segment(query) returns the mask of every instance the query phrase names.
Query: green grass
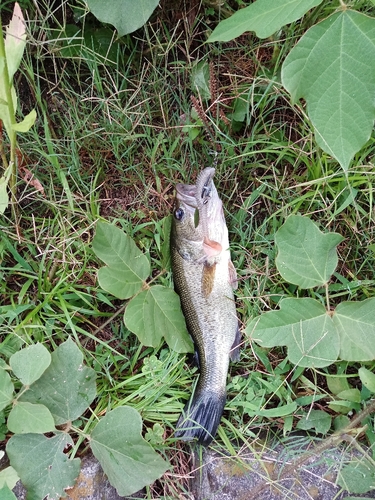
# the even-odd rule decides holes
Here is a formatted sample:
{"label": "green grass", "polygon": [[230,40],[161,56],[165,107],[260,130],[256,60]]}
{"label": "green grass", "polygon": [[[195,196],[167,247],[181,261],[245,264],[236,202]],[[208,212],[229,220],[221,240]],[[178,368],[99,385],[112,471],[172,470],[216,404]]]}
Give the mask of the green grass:
{"label": "green grass", "polygon": [[[173,428],[196,377],[196,368],[187,368],[184,357],[161,346],[157,349],[143,347],[123,325],[121,310],[123,303],[99,288],[95,273],[101,264],[90,249],[97,219],[105,217],[124,229],[150,257],[154,274],[162,284],[172,286],[171,270],[166,254],[168,235],[163,220],[172,211],[174,183],[194,179],[198,171],[218,158],[217,177],[230,232],[232,256],[239,275],[238,310],[243,327],[253,317],[276,306],[280,298],[293,294],[296,289],[282,280],[275,267],[274,234],[289,214],[306,214],[327,230],[339,232],[346,238],[339,248],[340,265],[330,286],[332,302],[374,296],[374,137],[357,156],[346,176],[332,159],[317,148],[303,107],[291,104],[279,81],[280,66],[292,44],[316,18],[306,18],[303,23],[289,26],[279,39],[248,44],[247,37],[211,48],[202,44],[208,20],[202,13],[191,30],[162,18],[115,44],[116,64],[109,63],[89,48],[63,58],[62,25],[70,11],[67,5],[42,17],[28,3],[31,39],[18,81],[20,111],[25,114],[35,106],[39,116],[36,124],[19,142],[24,164],[43,186],[44,195],[19,177],[18,192],[20,215],[17,227],[7,212],[0,222],[0,291],[2,315],[0,322],[0,356],[5,360],[24,345],[39,341],[52,349],[70,335],[82,346],[86,363],[98,372],[98,397],[90,412],[84,416],[82,428],[88,430],[108,410],[128,403],[141,413],[146,431],[156,423],[163,427],[163,440],[155,446],[177,466],[148,495],[168,494],[178,496],[188,487],[185,479],[178,490],[173,476],[188,473],[187,458],[173,435]],[[243,339],[241,362],[232,366],[228,384],[228,404],[216,442],[223,446],[247,446],[258,432],[282,425],[292,427],[292,423],[252,416],[243,408],[253,389],[268,407],[294,399],[301,390],[330,396],[323,377],[309,369],[303,375],[283,361],[285,354],[281,349],[268,352]],[[196,62],[211,60],[220,98],[214,103],[202,102],[210,133],[192,117],[191,94],[195,92],[190,78]],[[243,125],[236,132],[219,120],[220,113],[231,114],[234,100],[240,93],[251,98]],[[87,444],[78,434],[74,451],[77,455]],[[193,139],[190,132],[196,127],[198,135]],[[87,15],[86,26],[93,20]]]}

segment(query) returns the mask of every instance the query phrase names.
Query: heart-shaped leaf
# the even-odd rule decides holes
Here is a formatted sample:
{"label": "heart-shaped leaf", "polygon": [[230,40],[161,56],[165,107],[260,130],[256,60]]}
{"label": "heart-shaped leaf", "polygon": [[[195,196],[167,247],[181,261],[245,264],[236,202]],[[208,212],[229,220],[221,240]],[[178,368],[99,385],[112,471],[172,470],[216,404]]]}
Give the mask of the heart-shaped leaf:
{"label": "heart-shaped leaf", "polygon": [[308,114],[315,129],[316,140],[322,149],[337,159],[343,169],[347,169],[354,155],[369,139],[372,131],[375,117],[374,97],[375,91],[375,73],[372,68],[375,57],[375,19],[348,9],[343,10],[331,16],[309,29],[285,59],[282,70],[282,82],[295,101],[303,97],[306,101]]}
{"label": "heart-shaped leaf", "polygon": [[13,398],[14,386],[8,373],[2,368],[0,368],[0,411],[10,404]]}
{"label": "heart-shaped leaf", "polygon": [[135,296],[128,304],[124,314],[124,322],[128,329],[137,335],[139,339],[144,345],[158,347],[164,337],[170,348],[178,352],[193,352],[193,345],[186,328],[185,320],[181,311],[179,298],[173,290],[160,285],[155,285]]}
{"label": "heart-shaped leaf", "polygon": [[324,234],[319,229],[309,218],[305,217],[291,215],[277,232],[275,236],[275,240],[278,250],[278,254],[276,258],[276,265],[280,273],[285,280],[304,288],[310,288],[319,285],[323,285],[327,282],[337,266],[338,260],[336,251],[336,247],[344,238],[337,233],[332,233]]}
{"label": "heart-shaped leaf", "polygon": [[78,418],[90,406],[96,395],[95,371],[83,364],[83,356],[80,350],[69,337],[68,340],[59,346],[51,355],[51,364],[39,379],[31,385],[29,389],[20,396],[19,401],[43,404],[49,409],[53,416],[56,425],[60,425]]}
{"label": "heart-shaped leaf", "polygon": [[[1,495],[2,488],[5,486],[9,486],[9,489],[13,489],[20,478],[14,468],[10,466],[9,466],[0,471],[0,498],[3,499]],[[6,453],[2,452],[3,456]]]}
{"label": "heart-shaped leaf", "polygon": [[11,356],[9,362],[13,372],[20,380],[25,385],[30,385],[38,379],[48,367],[51,362],[51,356],[48,350],[41,344],[37,343],[19,351],[18,351]]}
{"label": "heart-shaped leaf", "polygon": [[111,0],[110,9],[107,4],[101,0],[87,0],[87,4],[92,13],[102,22],[112,24],[117,29],[119,36],[121,36],[134,31],[143,26],[147,21],[159,3],[159,0]]}
{"label": "heart-shaped leaf", "polygon": [[102,222],[97,222],[96,231],[92,246],[94,252],[108,266],[99,269],[98,274],[99,283],[102,288],[120,299],[126,299],[136,294],[141,288],[145,279],[150,275],[150,265],[148,259],[138,248],[132,239],[121,230],[112,225]]}
{"label": "heart-shaped leaf", "polygon": [[311,410],[308,414],[302,417],[298,422],[296,428],[300,429],[305,430],[315,429],[317,433],[325,435],[330,430],[332,421],[332,417],[326,412],[322,410]]}
{"label": "heart-shaped leaf", "polygon": [[332,317],[335,326],[340,336],[340,358],[349,361],[367,361],[375,359],[375,298],[371,298],[360,302],[343,302],[338,305]]}
{"label": "heart-shaped leaf", "polygon": [[47,407],[41,404],[34,404],[26,402],[17,402],[9,414],[7,422],[8,429],[15,434],[38,433],[44,433],[54,431],[55,427],[54,420],[50,412]]}
{"label": "heart-shaped leaf", "polygon": [[311,8],[320,4],[323,0],[257,0],[246,7],[242,8],[230,17],[219,23],[208,39],[208,42],[221,41],[229,41],[247,31],[255,31],[259,38],[267,38],[271,36],[283,26],[299,19]]}
{"label": "heart-shaped leaf", "polygon": [[364,367],[361,367],[358,371],[359,376],[362,383],[370,392],[375,393],[375,374],[371,371]]}
{"label": "heart-shaped leaf", "polygon": [[9,487],[5,485],[1,488],[0,489],[0,498],[3,500],[17,500],[16,496],[14,494],[9,488]]}
{"label": "heart-shaped leaf", "polygon": [[116,488],[118,494],[123,496],[133,494],[145,486],[152,483],[158,478],[169,468],[169,464],[159,456],[147,442],[141,437],[142,419],[138,412],[133,408],[124,406],[114,409],[101,419],[92,432],[90,440],[92,451],[101,464],[112,485]]}
{"label": "heart-shaped leaf", "polygon": [[338,475],[337,482],[341,487],[352,493],[358,494],[367,493],[374,490],[375,486],[375,470],[373,464],[363,457],[361,458],[352,460],[352,461],[344,465],[340,470]]}
{"label": "heart-shaped leaf", "polygon": [[46,497],[50,500],[58,500],[65,495],[65,489],[69,488],[73,486],[79,474],[80,468],[80,459],[76,458],[71,461],[63,451],[67,445],[73,445],[73,441],[68,434],[62,432],[50,438],[45,437],[43,434],[17,434],[11,437],[6,446],[6,451],[12,465],[19,475],[23,484],[28,491],[27,496],[27,500],[40,500]]}
{"label": "heart-shaped leaf", "polygon": [[288,357],[292,363],[305,367],[322,367],[330,365],[337,360],[340,348],[339,336],[334,326],[331,318],[327,313],[323,305],[314,299],[306,298],[302,299],[286,298],[280,302],[280,310],[268,312],[251,321],[245,332],[255,341],[264,347],[283,346],[288,346]]}

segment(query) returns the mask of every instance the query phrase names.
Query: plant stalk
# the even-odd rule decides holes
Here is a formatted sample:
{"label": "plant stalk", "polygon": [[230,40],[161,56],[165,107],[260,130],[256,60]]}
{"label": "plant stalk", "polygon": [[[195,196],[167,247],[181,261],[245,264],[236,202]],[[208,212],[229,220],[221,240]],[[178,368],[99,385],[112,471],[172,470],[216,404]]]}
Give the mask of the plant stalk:
{"label": "plant stalk", "polygon": [[6,98],[6,102],[9,112],[9,116],[11,128],[7,131],[10,143],[10,159],[9,164],[11,169],[11,173],[9,183],[9,188],[11,196],[11,201],[12,209],[15,219],[17,215],[16,204],[16,190],[17,176],[16,153],[17,138],[16,133],[12,126],[16,124],[15,112],[13,104],[12,93],[11,89],[12,89],[9,73],[5,49],[5,43],[2,28],[2,20],[0,14],[0,25],[1,29],[0,44],[0,59],[3,59],[4,63],[3,71],[4,81],[4,89]]}

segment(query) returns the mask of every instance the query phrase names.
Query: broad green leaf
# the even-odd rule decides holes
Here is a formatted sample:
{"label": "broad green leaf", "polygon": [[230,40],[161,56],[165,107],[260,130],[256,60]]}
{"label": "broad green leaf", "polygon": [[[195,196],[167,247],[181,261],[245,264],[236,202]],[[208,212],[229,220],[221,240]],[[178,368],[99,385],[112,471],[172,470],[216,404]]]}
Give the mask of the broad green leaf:
{"label": "broad green leaf", "polygon": [[13,15],[9,24],[6,30],[5,46],[5,50],[10,83],[11,82],[15,73],[18,69],[21,62],[25,46],[26,46],[26,24],[19,4],[16,2],[14,6]]}
{"label": "broad green leaf", "polygon": [[30,386],[30,389],[20,396],[19,401],[43,404],[49,409],[53,416],[56,425],[60,425],[78,418],[90,405],[96,396],[95,371],[83,364],[83,356],[80,350],[70,338],[58,347],[51,355],[52,359],[50,365],[39,379]]}
{"label": "broad green leaf", "polygon": [[162,459],[144,439],[141,435],[142,425],[142,419],[138,412],[130,407],[125,406],[114,409],[101,419],[92,432],[90,442],[93,453],[100,463],[110,482],[121,496],[130,495],[138,491],[145,486],[150,484],[160,477],[169,467],[168,463]]}
{"label": "broad green leaf", "polygon": [[359,376],[362,383],[370,392],[375,393],[375,374],[366,368],[365,367],[361,367],[358,371]]}
{"label": "broad green leaf", "polygon": [[[7,208],[9,204],[9,197],[7,189],[12,170],[10,164],[5,171],[3,176],[0,179],[0,214],[3,214]],[[4,122],[4,118],[2,118],[1,111],[1,104],[0,106],[0,120],[2,119]]]}
{"label": "broad green leaf", "polygon": [[15,434],[38,433],[43,433],[50,432],[55,430],[54,420],[50,412],[47,407],[41,404],[34,404],[26,402],[17,402],[12,409],[9,415],[7,422],[8,429]]}
{"label": "broad green leaf", "polygon": [[275,239],[278,250],[278,254],[276,258],[276,265],[280,273],[285,280],[304,288],[309,288],[327,283],[331,275],[334,271],[338,262],[336,247],[344,238],[337,233],[329,233],[325,234],[320,231],[314,222],[306,217],[291,215],[286,221],[280,229],[276,232]]}
{"label": "broad green leaf", "polygon": [[252,320],[246,329],[247,336],[264,347],[287,346],[289,360],[294,364],[305,367],[322,367],[330,365],[337,360],[340,347],[338,334],[335,329],[331,318],[327,313],[323,305],[314,299],[306,298],[301,299],[287,298],[280,302],[280,310],[268,312]]}
{"label": "broad green leaf", "polygon": [[138,336],[139,340],[145,345],[149,346],[158,347],[164,337],[170,348],[178,352],[193,352],[193,345],[186,328],[185,320],[181,311],[179,298],[173,290],[160,285],[155,285],[135,296],[128,304],[124,314],[124,321],[127,328]]}
{"label": "broad green leaf", "polygon": [[133,0],[111,0],[111,4],[109,9],[107,4],[101,0],[87,0],[87,5],[91,11],[99,21],[113,25],[118,30],[119,37],[132,32],[143,26],[147,21],[159,3],[159,0],[137,0],[136,2]]}
{"label": "broad green leaf", "polygon": [[332,317],[335,326],[340,336],[340,358],[347,361],[367,361],[375,359],[375,297],[358,302],[343,302],[338,305]]}
{"label": "broad green leaf", "polygon": [[30,113],[28,113],[21,122],[17,123],[12,126],[13,130],[17,131],[18,132],[25,132],[29,131],[32,126],[34,125],[36,118],[36,112],[34,108]]}
{"label": "broad green leaf", "polygon": [[337,482],[341,487],[350,492],[357,494],[366,493],[375,488],[375,468],[369,461],[362,458],[363,459],[354,460],[341,468],[338,475]]}
{"label": "broad green leaf", "polygon": [[373,127],[375,115],[374,99],[375,89],[375,73],[372,68],[375,57],[375,19],[358,12],[345,9],[310,28],[291,51],[284,62],[282,70],[282,81],[294,101],[304,98],[307,104],[307,111],[314,127],[317,142],[322,149],[337,159],[343,169],[347,169],[355,153],[360,150],[369,138]]}
{"label": "broad green leaf", "polygon": [[[7,101],[6,92],[6,88],[10,87],[13,104],[14,113],[17,108],[17,97],[12,82],[13,76],[19,67],[23,54],[26,43],[26,33],[24,17],[18,3],[15,3],[12,18],[6,30],[5,45],[5,57],[0,62],[0,118],[3,122],[5,129],[10,137],[13,122],[15,121],[14,115],[11,116]],[[4,186],[0,186],[0,213],[4,213],[6,207],[2,210],[3,206],[7,204],[5,196]],[[8,70],[8,75],[5,74],[5,64]]]}
{"label": "broad green leaf", "polygon": [[350,401],[348,402],[360,403],[362,398],[361,399],[361,394],[359,390],[356,388],[352,388],[339,392],[337,395],[337,397],[343,400]]}
{"label": "broad green leaf", "polygon": [[76,458],[72,460],[63,452],[66,446],[74,444],[71,438],[68,434],[62,432],[50,438],[45,437],[43,434],[18,434],[11,437],[6,446],[6,451],[12,465],[19,475],[23,484],[27,490],[27,500],[40,500],[46,497],[50,500],[58,500],[65,495],[64,489],[73,487],[80,470],[80,459]]}
{"label": "broad green leaf", "polygon": [[198,90],[198,92],[203,99],[211,99],[210,84],[210,70],[208,62],[204,61],[200,61],[197,65],[193,67],[192,76],[192,84],[193,88]]}
{"label": "broad green leaf", "polygon": [[[10,139],[12,132],[12,125],[15,121],[15,117],[13,115],[11,116],[4,91],[4,85],[2,82],[2,78],[0,75],[0,118],[3,122],[4,127]],[[12,85],[11,89],[11,93],[13,104],[13,109],[16,110],[17,108],[17,96],[14,88]]]}
{"label": "broad green leaf", "polygon": [[274,408],[266,409],[261,409],[257,410],[256,415],[260,416],[264,416],[270,418],[283,417],[291,414],[297,409],[297,405],[296,402],[294,402]]}
{"label": "broad green leaf", "polygon": [[315,429],[317,433],[325,435],[330,430],[332,419],[330,415],[324,411],[320,410],[311,410],[308,414],[302,417],[298,422],[296,427],[299,429],[306,430]]}
{"label": "broad green leaf", "polygon": [[276,32],[280,30],[283,26],[299,19],[310,9],[320,4],[323,0],[257,0],[248,6],[239,10],[229,18],[219,23],[208,39],[207,42],[222,41],[229,41],[239,36],[247,31],[255,31],[259,38],[268,38]]}
{"label": "broad green leaf", "polygon": [[0,490],[0,496],[1,500],[17,500],[17,498],[8,486],[4,485]]}
{"label": "broad green leaf", "polygon": [[330,376],[326,375],[326,379],[328,387],[332,394],[336,395],[345,390],[351,389],[350,388],[350,386],[346,377],[344,376]]}
{"label": "broad green leaf", "polygon": [[150,275],[150,266],[148,258],[140,251],[132,239],[121,230],[112,225],[102,222],[97,222],[96,231],[92,246],[94,253],[108,266],[99,269],[98,274],[99,283],[102,288],[120,299],[126,299],[136,294],[142,287],[145,279]]}
{"label": "broad green leaf", "polygon": [[4,369],[0,368],[0,411],[10,404],[13,399],[13,395],[14,387],[10,377],[8,373]]}
{"label": "broad green leaf", "polygon": [[31,345],[13,354],[10,358],[9,362],[12,370],[16,377],[25,385],[30,385],[38,379],[48,367],[51,362],[51,356],[47,349],[42,344],[38,343],[37,344]]}
{"label": "broad green leaf", "polygon": [[350,424],[350,419],[345,415],[338,415],[338,416],[334,418],[333,425],[335,431],[337,431],[343,429],[349,424]]}
{"label": "broad green leaf", "polygon": [[[11,489],[13,489],[20,478],[14,468],[10,466],[9,466],[4,469],[0,471],[0,492],[1,494],[1,490],[5,485],[7,486]],[[0,493],[0,497],[2,500],[2,497]]]}

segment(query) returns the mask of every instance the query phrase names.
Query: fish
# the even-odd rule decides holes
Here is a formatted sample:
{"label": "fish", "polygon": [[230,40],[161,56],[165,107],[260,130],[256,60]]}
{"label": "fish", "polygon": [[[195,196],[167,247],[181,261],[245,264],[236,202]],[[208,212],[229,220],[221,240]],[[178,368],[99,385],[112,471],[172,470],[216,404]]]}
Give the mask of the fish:
{"label": "fish", "polygon": [[224,216],[223,207],[213,180],[216,170],[210,166],[201,171],[194,185],[180,183],[176,185],[176,195],[171,233],[171,258],[174,287],[180,298],[181,306],[188,330],[194,342],[200,373],[195,389],[177,422],[175,436],[184,441],[196,440],[201,445],[208,446],[215,437],[226,402],[226,385],[230,359],[236,362],[239,358],[240,331],[233,290],[237,287],[237,275],[230,255],[228,231]]}

